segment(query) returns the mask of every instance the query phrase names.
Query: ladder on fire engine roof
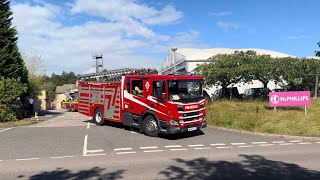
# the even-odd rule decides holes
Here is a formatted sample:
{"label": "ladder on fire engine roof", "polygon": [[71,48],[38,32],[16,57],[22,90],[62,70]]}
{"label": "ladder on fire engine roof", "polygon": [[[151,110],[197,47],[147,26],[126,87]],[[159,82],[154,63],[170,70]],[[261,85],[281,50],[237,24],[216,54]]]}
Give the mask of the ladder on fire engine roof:
{"label": "ladder on fire engine roof", "polygon": [[88,81],[121,81],[122,76],[125,75],[144,74],[158,74],[158,72],[156,69],[152,68],[121,68],[123,69],[111,70],[99,73],[94,73],[79,75],[78,78],[79,80]]}

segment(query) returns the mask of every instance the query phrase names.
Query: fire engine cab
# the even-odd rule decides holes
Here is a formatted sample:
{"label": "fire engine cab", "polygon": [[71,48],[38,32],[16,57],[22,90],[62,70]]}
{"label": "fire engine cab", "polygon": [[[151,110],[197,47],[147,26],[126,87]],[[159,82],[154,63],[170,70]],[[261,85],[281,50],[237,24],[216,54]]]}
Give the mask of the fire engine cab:
{"label": "fire engine cab", "polygon": [[[79,81],[79,104],[78,111],[85,115],[93,117],[94,123],[101,126],[107,121],[112,121],[121,123],[126,126],[138,128],[148,136],[158,136],[159,133],[172,134],[191,131],[195,131],[206,126],[205,113],[206,115],[206,103],[203,94],[203,77],[195,75],[164,75],[140,73],[132,73],[131,68],[120,71],[107,72],[93,75],[82,75],[83,80]],[[90,77],[88,76],[105,79],[102,81],[85,81],[85,77]]]}

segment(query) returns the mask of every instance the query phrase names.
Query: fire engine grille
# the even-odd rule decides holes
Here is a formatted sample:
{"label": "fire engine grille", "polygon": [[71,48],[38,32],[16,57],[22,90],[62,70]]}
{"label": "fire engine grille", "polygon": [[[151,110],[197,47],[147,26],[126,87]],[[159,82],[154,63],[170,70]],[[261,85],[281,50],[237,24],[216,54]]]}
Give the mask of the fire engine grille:
{"label": "fire engine grille", "polygon": [[[197,112],[184,113],[183,115],[184,119],[185,117],[184,122],[194,121],[193,120],[199,119],[199,117],[192,117],[195,116],[199,115],[200,111],[195,111]],[[190,117],[192,118],[187,118]]]}

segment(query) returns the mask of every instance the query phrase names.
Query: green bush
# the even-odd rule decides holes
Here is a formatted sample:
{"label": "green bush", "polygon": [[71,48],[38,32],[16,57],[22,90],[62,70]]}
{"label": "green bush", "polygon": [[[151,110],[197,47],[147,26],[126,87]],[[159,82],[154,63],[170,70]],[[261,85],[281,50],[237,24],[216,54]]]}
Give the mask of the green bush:
{"label": "green bush", "polygon": [[27,89],[27,85],[20,82],[20,79],[12,79],[1,77],[0,80],[0,122],[15,121],[17,120],[16,116],[17,117],[21,118],[21,112],[20,107],[15,104],[15,99],[25,93],[26,93]]}

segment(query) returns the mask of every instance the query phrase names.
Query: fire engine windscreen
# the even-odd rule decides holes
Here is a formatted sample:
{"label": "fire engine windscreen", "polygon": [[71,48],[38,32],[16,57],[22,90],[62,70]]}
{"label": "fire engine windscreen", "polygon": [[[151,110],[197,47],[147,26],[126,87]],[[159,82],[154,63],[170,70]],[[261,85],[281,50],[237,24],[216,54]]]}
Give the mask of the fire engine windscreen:
{"label": "fire engine windscreen", "polygon": [[173,80],[175,81],[170,81],[168,82],[169,86],[169,99],[173,101],[184,101],[188,100],[193,101],[196,99],[202,98],[202,91],[203,81],[201,80]]}

